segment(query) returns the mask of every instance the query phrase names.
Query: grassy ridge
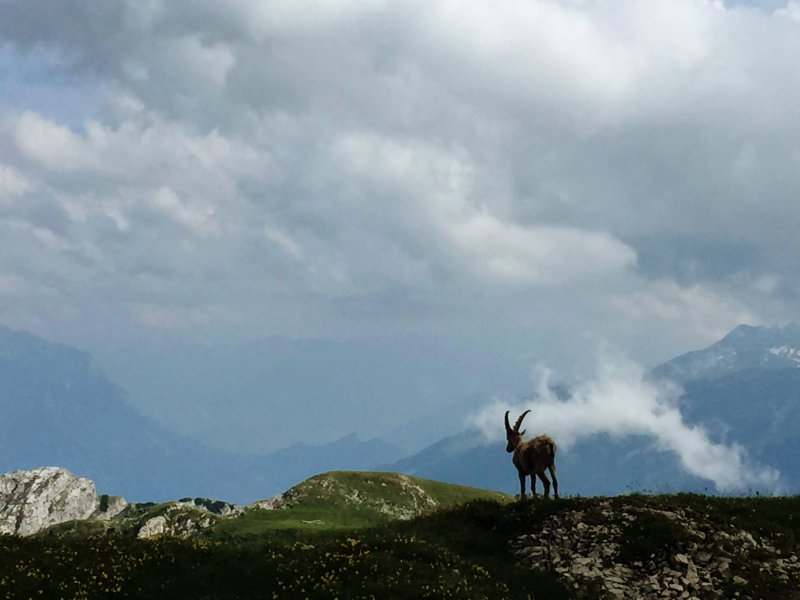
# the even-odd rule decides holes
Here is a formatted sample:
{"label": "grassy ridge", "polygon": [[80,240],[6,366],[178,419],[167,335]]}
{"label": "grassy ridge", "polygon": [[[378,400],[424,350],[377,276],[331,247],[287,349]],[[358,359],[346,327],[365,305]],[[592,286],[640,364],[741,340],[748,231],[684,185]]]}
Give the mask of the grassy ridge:
{"label": "grassy ridge", "polygon": [[511,499],[506,494],[472,487],[457,485],[395,473],[360,471],[335,471],[313,476],[287,491],[283,496],[280,509],[253,509],[238,518],[218,521],[207,533],[213,539],[227,539],[260,536],[286,540],[307,533],[374,526],[398,519],[407,519],[432,511],[455,506],[478,499],[504,501]]}
{"label": "grassy ridge", "polygon": [[523,519],[529,508],[491,501],[475,501],[470,504],[409,521],[338,533],[310,533],[299,541],[280,543],[267,533],[266,541],[249,538],[231,542],[211,542],[202,539],[180,540],[167,538],[145,541],[122,535],[78,537],[41,536],[33,538],[0,537],[0,597],[95,598],[186,598],[211,599],[257,598],[529,598],[536,589],[538,598],[568,598],[564,591],[547,575],[517,569],[508,561],[507,540]]}
{"label": "grassy ridge", "polygon": [[[766,540],[783,553],[797,552],[800,540],[800,498],[723,498],[684,494],[669,496],[636,495],[613,498],[570,498],[557,501],[509,502],[504,499],[480,499],[438,510],[410,520],[389,520],[385,507],[411,507],[427,494],[436,495],[443,506],[475,492],[432,482],[398,479],[394,474],[341,474],[309,480],[287,495],[286,509],[256,512],[258,518],[242,518],[234,529],[213,528],[202,536],[186,540],[166,538],[138,540],[119,531],[100,535],[89,528],[67,535],[43,534],[32,538],[0,537],[0,598],[195,598],[199,599],[270,598],[530,598],[560,600],[572,597],[552,573],[516,567],[508,543],[522,534],[536,534],[552,516],[580,511],[586,522],[606,519],[600,506],[610,502],[615,512],[650,506],[664,511],[683,511],[722,531],[734,525]],[[624,530],[619,559],[632,563],[657,553],[671,554],[682,544],[674,523],[656,518],[639,520]],[[737,560],[734,548],[732,570],[749,582],[737,588],[742,598],[800,598],[800,581],[780,582]],[[374,488],[386,492],[386,498],[376,498]],[[284,514],[283,521],[261,517]]]}

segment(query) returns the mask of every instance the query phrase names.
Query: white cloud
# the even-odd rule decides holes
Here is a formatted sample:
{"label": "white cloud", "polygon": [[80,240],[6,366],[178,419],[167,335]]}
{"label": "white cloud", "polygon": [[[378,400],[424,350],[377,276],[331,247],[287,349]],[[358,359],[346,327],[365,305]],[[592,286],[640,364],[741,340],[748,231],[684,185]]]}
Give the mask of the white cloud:
{"label": "white cloud", "polygon": [[781,283],[781,278],[774,274],[764,274],[750,283],[751,288],[763,294],[773,294],[779,287]]}
{"label": "white cloud", "polygon": [[[638,327],[641,335],[679,328],[709,340],[741,321],[763,321],[762,308],[747,296],[760,291],[774,296],[768,314],[800,318],[787,283],[795,279],[789,257],[800,250],[794,224],[800,217],[796,200],[799,74],[791,59],[800,49],[794,25],[764,12],[697,0],[612,0],[605,2],[538,0],[407,2],[204,0],[192,4],[133,0],[107,5],[11,0],[0,9],[0,29],[21,81],[46,46],[48,76],[28,107],[24,99],[2,105],[0,192],[5,194],[0,236],[15,243],[17,252],[4,252],[0,264],[62,286],[67,298],[92,314],[95,301],[114,306],[120,296],[146,305],[154,290],[140,286],[143,277],[166,304],[217,294],[222,279],[237,309],[264,321],[262,332],[290,321],[267,317],[290,305],[323,332],[394,328],[401,313],[421,329],[455,333],[465,324],[507,314],[505,327],[549,352],[559,352],[531,335],[555,319],[592,332],[619,318],[619,329]],[[673,255],[672,240],[680,237],[751,246],[762,262],[744,268],[732,257],[695,271]],[[98,94],[90,119],[76,125],[57,100],[72,81]],[[652,276],[639,248],[645,238],[664,259],[663,270]],[[706,261],[702,248],[691,259]]]}
{"label": "white cloud", "polygon": [[13,198],[20,196],[26,193],[31,189],[32,185],[25,176],[13,167],[6,165],[0,164],[0,205],[11,202]]}
{"label": "white cloud", "polygon": [[26,111],[19,118],[16,125],[15,136],[16,145],[27,158],[37,162],[47,169],[54,171],[68,171],[88,168],[97,166],[96,158],[80,136],[72,132],[69,128],[46,119],[34,112]]}
{"label": "white cloud", "polygon": [[220,230],[216,221],[213,208],[193,206],[185,202],[170,188],[165,186],[158,189],[153,197],[153,203],[156,208],[190,230],[197,235],[218,234]]}
{"label": "white cloud", "polygon": [[385,138],[374,135],[359,134],[347,136],[337,142],[334,155],[355,181],[364,180],[371,187],[404,190],[398,206],[388,208],[392,218],[405,222],[409,228],[422,228],[432,235],[431,241],[440,253],[438,258],[489,284],[527,284],[541,286],[557,286],[620,273],[635,266],[636,255],[634,250],[609,234],[572,228],[532,224],[521,225],[492,214],[490,207],[503,204],[495,197],[483,195],[478,180],[477,168],[458,149],[450,151],[414,140]]}
{"label": "white cloud", "polygon": [[774,489],[780,484],[780,474],[774,469],[753,463],[741,445],[712,442],[703,426],[685,423],[677,402],[681,391],[674,383],[650,381],[641,366],[625,359],[607,356],[599,360],[595,376],[576,385],[566,400],[559,400],[549,388],[549,371],[541,369],[535,398],[510,407],[495,400],[471,419],[489,440],[500,440],[504,434],[502,423],[504,411],[509,410],[516,414],[528,409],[532,411],[525,423],[530,433],[548,432],[566,452],[576,441],[598,434],[607,434],[617,437],[632,435],[650,435],[659,450],[674,453],[686,472],[712,481],[720,490],[727,491],[751,486]]}
{"label": "white cloud", "polygon": [[745,305],[724,291],[718,292],[707,286],[697,284],[683,287],[671,280],[659,280],[646,285],[630,294],[613,296],[610,301],[619,318],[644,323],[656,321],[672,327],[681,327],[694,332],[710,343],[719,339],[740,323],[759,324],[760,318]]}
{"label": "white cloud", "polygon": [[284,251],[296,260],[301,260],[303,256],[303,250],[301,245],[285,232],[277,228],[267,225],[264,226],[264,233],[267,238],[279,246]]}
{"label": "white cloud", "polygon": [[246,339],[268,335],[362,337],[418,334],[453,350],[489,357],[511,355],[573,366],[575,344],[596,337],[611,338],[648,364],[717,338],[738,323],[800,319],[798,164],[800,73],[795,1],[778,12],[701,0],[514,0],[436,1],[197,0],[191,3],[156,0],[7,0],[0,3],[0,60],[5,81],[0,117],[0,272],[24,274],[26,285],[6,279],[3,321],[88,347],[168,331],[177,338]]}
{"label": "white cloud", "polygon": [[471,259],[472,263],[493,281],[547,285],[559,284],[576,280],[591,279],[600,275],[623,271],[635,264],[636,253],[629,247],[607,234],[564,228],[540,226],[524,227],[502,221],[485,211],[476,213],[459,222],[443,224],[444,230],[456,248]]}
{"label": "white cloud", "polygon": [[196,34],[180,38],[170,42],[166,50],[167,57],[175,62],[170,67],[183,76],[191,75],[193,85],[207,82],[217,87],[223,87],[228,73],[236,61],[235,56],[227,45],[220,43],[204,45]]}
{"label": "white cloud", "polygon": [[800,22],[800,3],[796,0],[789,0],[784,8],[778,9],[773,13],[777,16],[784,17]]}

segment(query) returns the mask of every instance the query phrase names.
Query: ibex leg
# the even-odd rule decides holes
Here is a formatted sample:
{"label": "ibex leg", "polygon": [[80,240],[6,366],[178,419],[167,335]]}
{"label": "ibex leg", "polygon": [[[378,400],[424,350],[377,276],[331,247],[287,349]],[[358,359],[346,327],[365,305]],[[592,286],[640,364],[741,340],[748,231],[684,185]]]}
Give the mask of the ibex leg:
{"label": "ibex leg", "polygon": [[558,487],[558,482],[556,472],[556,468],[554,464],[548,467],[548,469],[552,478],[554,491],[554,496],[557,500],[559,498]]}
{"label": "ibex leg", "polygon": [[544,470],[540,470],[542,471],[537,472],[538,477],[540,478],[543,484],[544,488],[544,498],[548,498],[550,491],[550,482],[546,475],[545,476]]}

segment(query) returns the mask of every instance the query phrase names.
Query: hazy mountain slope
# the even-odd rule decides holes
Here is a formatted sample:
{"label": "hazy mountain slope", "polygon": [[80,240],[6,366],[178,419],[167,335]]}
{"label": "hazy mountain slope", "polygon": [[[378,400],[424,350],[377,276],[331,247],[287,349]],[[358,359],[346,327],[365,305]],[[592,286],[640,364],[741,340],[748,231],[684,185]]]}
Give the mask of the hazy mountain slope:
{"label": "hazy mountain slope", "polygon": [[174,433],[136,412],[126,404],[124,392],[95,367],[88,354],[68,347],[47,342],[24,332],[16,332],[0,326],[0,454],[0,472],[49,465],[59,465],[91,477],[101,491],[112,490],[132,499],[164,500],[184,495],[229,498],[236,501],[253,500],[277,493],[292,483],[325,469],[367,468],[398,458],[402,453],[390,445],[376,440],[363,442],[353,435],[329,444],[314,446],[302,444],[267,457],[248,457],[211,449],[183,436]]}
{"label": "hazy mountain slope", "polygon": [[443,434],[447,432],[458,432],[466,426],[467,420],[484,406],[489,393],[475,393],[464,399],[427,412],[408,421],[402,422],[381,434],[382,438],[406,450],[408,455],[418,452],[441,439]]}
{"label": "hazy mountain slope", "polygon": [[[681,490],[703,491],[712,487],[712,483],[680,471],[676,458],[672,455],[655,450],[647,439],[636,437],[617,439],[606,436],[597,436],[583,440],[571,448],[558,450],[556,461],[561,493],[573,495],[612,494],[627,491],[642,490],[663,492]],[[503,443],[486,444],[479,431],[467,431],[442,440],[419,453],[392,464],[390,468],[411,474],[449,482],[500,490],[510,493],[518,493],[519,489],[517,474]],[[542,487],[539,482],[536,489],[541,493]]]}
{"label": "hazy mountain slope", "polygon": [[749,370],[767,371],[791,368],[796,369],[800,368],[800,325],[791,324],[781,327],[759,327],[740,325],[716,343],[704,349],[686,353],[656,367],[652,372],[654,376],[668,379],[680,383],[702,380],[712,380],[733,373]]}
{"label": "hazy mountain slope", "polygon": [[[682,355],[654,369],[651,376],[678,380],[685,390],[680,402],[685,419],[708,429],[713,440],[738,443],[748,450],[750,457],[759,463],[777,468],[782,474],[783,483],[791,491],[800,490],[800,442],[797,435],[800,423],[800,326],[752,327],[741,325],[710,348]],[[712,482],[686,474],[673,453],[658,451],[649,437],[626,437],[594,436],[581,440],[571,448],[561,448],[557,456],[561,489],[568,494],[608,494],[634,490],[668,491],[673,490],[714,490]],[[442,480],[516,492],[516,473],[502,443],[486,445],[478,432],[467,432],[445,438],[416,454],[393,464],[391,468]]]}
{"label": "hazy mountain slope", "polygon": [[[123,401],[124,393],[94,368],[88,354],[67,347],[48,343],[27,334],[0,328],[0,412],[4,434],[0,439],[0,470],[24,469],[44,465],[62,465],[76,472],[90,474],[101,489],[119,489],[122,494],[138,498],[148,491],[157,496],[167,496],[187,489],[196,490],[209,484],[202,475],[220,461],[213,453],[185,439],[177,437],[133,411]],[[179,469],[175,463],[176,457],[186,457]]]}
{"label": "hazy mountain slope", "polygon": [[770,369],[749,369],[727,375],[714,380],[703,380],[685,383],[684,412],[690,421],[703,423],[712,433],[712,437],[742,444],[754,459],[777,468],[793,491],[800,490],[800,437],[800,369],[792,368]]}
{"label": "hazy mountain slope", "polygon": [[415,439],[421,430],[417,427],[394,439],[384,434],[425,411],[457,401],[484,387],[487,370],[500,382],[511,369],[465,367],[443,356],[436,356],[429,347],[423,352],[409,339],[395,339],[391,346],[368,340],[338,340],[327,338],[282,339],[270,338],[250,344],[189,345],[167,349],[156,345],[118,351],[95,357],[106,373],[129,394],[130,404],[175,431],[231,451],[263,455],[303,440],[312,445],[312,439],[335,440],[352,431],[382,438],[409,451],[424,447],[441,435],[425,436],[418,444]]}
{"label": "hazy mountain slope", "polygon": [[362,440],[354,433],[328,444],[314,446],[303,443],[298,443],[288,448],[277,451],[257,461],[258,467],[266,473],[270,473],[270,485],[280,491],[299,481],[321,472],[344,469],[353,470],[365,470],[394,461],[404,455],[401,449],[380,439]]}

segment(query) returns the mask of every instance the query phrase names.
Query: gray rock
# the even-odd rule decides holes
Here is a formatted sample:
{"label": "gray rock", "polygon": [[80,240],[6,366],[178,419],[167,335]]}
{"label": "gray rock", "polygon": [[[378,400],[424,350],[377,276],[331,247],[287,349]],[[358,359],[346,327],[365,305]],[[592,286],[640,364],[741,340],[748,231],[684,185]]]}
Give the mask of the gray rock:
{"label": "gray rock", "polygon": [[[77,477],[65,469],[56,467],[42,467],[26,471],[14,471],[0,475],[0,532],[26,536],[31,535],[50,526],[72,520],[82,520],[90,517],[97,512],[101,504],[93,483],[90,479]],[[114,510],[120,505],[116,502]]]}
{"label": "gray rock", "polygon": [[109,521],[119,514],[128,506],[128,502],[123,498],[119,496],[101,496],[98,509],[91,517],[104,521]]}
{"label": "gray rock", "polygon": [[712,557],[711,553],[704,551],[699,551],[696,556],[697,561],[701,563],[706,563],[710,561]]}
{"label": "gray rock", "polygon": [[160,515],[147,520],[137,533],[137,537],[141,539],[150,539],[167,533],[167,519],[162,515]]}

